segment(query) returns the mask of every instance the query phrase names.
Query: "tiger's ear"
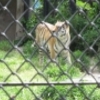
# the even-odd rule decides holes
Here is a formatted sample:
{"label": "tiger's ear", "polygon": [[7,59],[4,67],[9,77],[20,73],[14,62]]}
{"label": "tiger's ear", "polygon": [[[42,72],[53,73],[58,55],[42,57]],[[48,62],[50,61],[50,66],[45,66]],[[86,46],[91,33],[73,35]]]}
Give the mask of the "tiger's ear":
{"label": "tiger's ear", "polygon": [[60,27],[65,23],[61,21],[56,20],[58,21],[55,23],[56,28],[57,27],[59,26]]}
{"label": "tiger's ear", "polygon": [[65,20],[64,25],[67,29],[69,26],[69,25]]}
{"label": "tiger's ear", "polygon": [[58,19],[56,23],[62,23],[64,21],[59,20]]}

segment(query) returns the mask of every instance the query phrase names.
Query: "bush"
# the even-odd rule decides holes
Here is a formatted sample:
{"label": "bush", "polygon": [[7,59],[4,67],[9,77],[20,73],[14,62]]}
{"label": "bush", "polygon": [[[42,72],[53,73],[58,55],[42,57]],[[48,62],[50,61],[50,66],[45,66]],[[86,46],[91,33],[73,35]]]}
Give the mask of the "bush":
{"label": "bush", "polygon": [[[45,76],[48,76],[49,79],[53,81],[57,81],[60,82],[64,81],[69,80],[69,79],[68,75],[69,76],[73,78],[74,76],[74,78],[80,75],[81,75],[81,73],[78,68],[74,67],[76,66],[72,66],[70,67],[72,68],[68,68],[71,66],[66,65],[63,66],[62,64],[60,67],[56,66],[48,66],[44,73],[45,73]],[[51,100],[68,100],[66,99],[70,100],[74,100],[70,98],[72,98],[71,94],[75,95],[73,94],[77,93],[76,94],[78,93],[80,96],[81,99],[80,91],[75,90],[77,91],[73,92],[70,92],[72,93],[67,95],[68,89],[71,87],[69,86],[64,86],[58,85],[60,86],[55,86],[43,87],[38,90],[39,91],[41,92],[39,93],[43,99],[44,100],[48,100],[46,99]],[[42,96],[41,94],[42,92]],[[66,73],[68,74],[65,74]]]}
{"label": "bush", "polygon": [[[73,53],[75,57],[75,60],[78,60],[78,58],[81,62],[79,62],[77,61],[73,61],[75,62],[75,66],[79,68],[81,71],[85,71],[86,68],[88,70],[89,68],[89,62],[90,58],[84,53],[83,55],[83,52],[79,50],[78,50]],[[80,63],[82,62],[83,64],[85,65],[84,66],[81,66],[83,65]],[[85,67],[84,69],[83,67],[86,66]]]}
{"label": "bush", "polygon": [[65,99],[64,95],[65,96],[67,91],[67,87],[60,86],[56,86],[54,87],[48,87],[43,89],[42,92],[43,92],[42,96],[43,100],[65,100],[64,97]]}
{"label": "bush", "polygon": [[4,41],[0,41],[0,50],[9,51],[7,50],[11,49],[12,46],[11,45],[7,40],[2,40]]}
{"label": "bush", "polygon": [[[56,79],[57,81],[62,81],[68,79],[69,77],[65,73],[67,73],[68,75],[72,77],[76,77],[78,76],[81,75],[81,73],[80,70],[74,66],[72,66],[70,67],[70,65],[62,65],[58,67],[58,66],[54,66],[52,65],[52,66],[51,65],[46,68],[44,73],[45,73],[45,76],[48,76],[51,80],[55,81]],[[70,68],[69,67],[70,67]]]}
{"label": "bush", "polygon": [[28,31],[30,31],[33,27],[34,29],[36,22],[37,24],[37,17],[33,14],[31,14],[29,19],[28,20],[22,19],[22,22],[25,26]]}
{"label": "bush", "polygon": [[[88,44],[89,45],[93,44],[97,38],[98,38],[99,34],[96,30],[97,29],[91,29],[93,30],[88,30],[84,33],[86,34],[83,34],[83,36],[85,40]],[[96,44],[97,44],[97,43],[96,42]]]}
{"label": "bush", "polygon": [[28,41],[28,43],[27,41],[23,47],[23,52],[26,57],[30,57],[32,55],[33,51],[35,51],[36,48],[32,48],[32,46],[31,46],[33,42],[34,41]]}
{"label": "bush", "polygon": [[99,94],[100,90],[100,89],[98,89],[97,90],[96,85],[89,85],[79,86],[75,86],[63,85],[61,86],[60,84],[59,86],[55,86],[43,87],[42,88],[40,91],[40,93],[38,92],[41,96],[42,99],[45,100],[99,100],[100,98]]}

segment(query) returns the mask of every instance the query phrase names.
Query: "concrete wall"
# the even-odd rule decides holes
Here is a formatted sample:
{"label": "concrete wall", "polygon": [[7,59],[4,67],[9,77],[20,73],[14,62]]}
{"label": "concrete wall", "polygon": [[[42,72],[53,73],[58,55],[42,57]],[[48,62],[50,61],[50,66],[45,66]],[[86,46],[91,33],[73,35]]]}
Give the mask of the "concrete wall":
{"label": "concrete wall", "polygon": [[[0,5],[0,32],[1,32],[4,32],[4,30],[7,36],[8,36],[10,40],[14,40],[20,37],[21,35],[22,37],[23,30],[18,24],[17,25],[14,19],[14,18],[17,19],[23,12],[24,7],[23,4],[22,0],[0,0],[0,2],[2,5],[2,7]],[[4,9],[3,8],[6,4],[8,6],[6,6],[9,10],[9,11],[8,11]],[[0,40],[6,39],[1,35],[1,33],[0,34]],[[10,10],[10,13],[9,12]]]}

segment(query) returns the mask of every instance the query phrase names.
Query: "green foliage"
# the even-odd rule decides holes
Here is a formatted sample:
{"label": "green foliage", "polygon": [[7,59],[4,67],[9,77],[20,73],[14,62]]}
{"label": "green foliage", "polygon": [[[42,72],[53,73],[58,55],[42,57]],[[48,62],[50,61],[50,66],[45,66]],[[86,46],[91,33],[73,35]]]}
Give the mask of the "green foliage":
{"label": "green foliage", "polygon": [[89,45],[90,45],[95,42],[96,39],[98,38],[99,34],[96,30],[97,29],[93,29],[91,30],[87,30],[85,34],[83,34],[83,36],[85,40],[88,44]]}
{"label": "green foliage", "polygon": [[[100,90],[98,89],[97,88],[94,92],[95,87],[96,88],[95,84],[93,87],[93,85],[85,86],[87,85],[83,86],[80,86],[72,88],[70,92],[68,94],[68,98],[66,99],[71,100],[84,100],[82,99],[86,98],[86,100],[90,99],[91,100],[99,100],[100,98],[99,93],[98,93]],[[93,92],[93,93],[92,94],[92,92]]]}
{"label": "green foliage", "polygon": [[81,90],[80,91],[80,87],[83,91],[83,87],[82,86],[76,87],[74,86],[67,95],[68,95],[67,98],[69,100],[83,100],[84,96],[85,97]]}
{"label": "green foliage", "polygon": [[76,5],[79,7],[83,8],[87,10],[91,10],[92,8],[89,3],[81,1],[82,0],[77,0]]}
{"label": "green foliage", "polygon": [[[74,66],[71,67],[69,71],[68,68],[69,70],[68,66],[64,65],[66,66],[60,66],[60,68],[57,66],[49,66],[46,70],[45,68],[45,72],[51,80],[55,81],[55,80],[60,82],[66,80],[67,80],[70,78],[66,75],[68,74],[70,77],[76,77],[80,75],[81,74],[79,70],[79,69]],[[43,93],[42,96],[43,100],[61,100],[59,99],[64,100],[62,99],[67,99],[66,94],[67,96],[66,92],[67,94],[68,88],[71,86],[63,86],[59,85],[59,86],[43,87],[37,91],[41,91],[40,94]],[[71,98],[70,94],[68,97]],[[67,74],[63,74],[66,73],[67,73]]]}
{"label": "green foliage", "polygon": [[[4,60],[1,60],[0,61],[0,82],[4,82],[6,79],[6,82],[10,83],[10,82],[14,83],[12,82],[20,82],[19,78],[12,74],[12,72],[16,72],[17,75],[18,73],[18,75],[23,82],[29,82],[33,76],[34,75],[36,74],[36,71],[29,62],[22,63],[25,61],[25,60],[20,53],[16,50],[11,51],[6,57],[5,59],[3,59],[4,57],[2,57],[8,53],[8,50],[6,51],[0,49],[0,59],[2,59]],[[5,86],[5,90],[4,92],[1,88],[0,91],[0,100],[8,100],[10,99],[8,95],[5,93],[9,93],[10,96],[11,94],[11,97],[15,97],[13,96],[16,95],[20,89],[20,87],[16,86],[10,86],[12,87],[7,86],[6,88]],[[19,94],[16,98],[13,99],[23,100],[27,100],[29,99],[31,100],[35,98],[33,94],[32,94],[28,88],[23,88],[22,92],[21,90]],[[31,86],[33,87],[30,86],[31,90],[34,92],[36,92],[36,87],[34,86],[35,87]],[[7,78],[10,74],[11,76],[8,78]]]}
{"label": "green foliage", "polygon": [[100,95],[99,93],[100,89],[96,87],[98,86],[96,85],[92,85],[86,86],[87,85],[83,86],[84,93],[88,96],[89,94],[90,96],[89,95],[90,100],[99,100],[100,98],[99,94]]}
{"label": "green foliage", "polygon": [[[66,85],[62,86],[60,85],[58,86],[54,86],[44,87],[41,89],[42,95],[40,96],[44,99],[42,100],[83,100],[85,97],[85,100],[89,100],[87,99],[92,100],[99,100],[100,98],[99,94],[100,90],[100,89],[97,89],[96,86],[97,85],[91,85],[77,86],[72,86]],[[96,87],[96,90],[93,89],[95,89]]]}
{"label": "green foliage", "polygon": [[59,68],[56,66],[52,66],[48,67],[45,71],[45,73],[50,77],[55,77],[53,76],[57,77],[59,74]]}
{"label": "green foliage", "polygon": [[29,32],[33,27],[34,29],[36,22],[37,24],[37,17],[33,14],[31,14],[29,20],[27,20],[23,19],[22,22],[26,27],[26,28]]}
{"label": "green foliage", "polygon": [[[64,80],[70,78],[65,74],[63,73],[67,73],[67,74],[72,77],[76,77],[80,75],[81,73],[79,69],[74,66],[71,66],[71,68],[68,67],[71,65],[65,65],[67,64],[63,65],[60,65],[59,68],[56,64],[56,66],[51,66],[50,64],[49,68],[48,66],[46,70],[45,68],[45,75],[49,77],[50,77],[51,80],[55,80],[58,79],[58,82],[59,81]],[[58,77],[59,77],[60,78],[58,78]]]}
{"label": "green foliage", "polygon": [[[57,8],[59,9],[59,12],[56,14],[56,18],[57,20],[62,20],[63,21],[64,19],[68,19],[71,14],[70,9],[69,9],[69,4],[67,0],[62,3],[60,2],[58,3],[58,5],[62,5]],[[59,13],[59,12],[61,12]],[[63,19],[63,18],[65,18]],[[61,14],[60,13],[61,13]],[[63,16],[62,16],[63,15]]]}
{"label": "green foliage", "polygon": [[[40,17],[40,20],[43,16],[43,1],[41,0],[38,1],[38,0],[35,2],[33,1],[32,3],[34,4],[31,4],[32,7],[34,11],[30,11],[29,19],[27,20],[23,18],[22,21],[22,22],[25,26],[25,28],[29,31],[33,29],[35,27],[39,20]],[[33,7],[35,6],[37,2],[39,2],[39,6],[38,4],[36,8]]]}
{"label": "green foliage", "polygon": [[11,49],[12,46],[11,45],[8,41],[4,40],[2,41],[0,41],[0,50],[9,51],[7,50]]}
{"label": "green foliage", "polygon": [[79,60],[78,59],[81,61],[81,62],[80,62],[76,61],[74,62],[76,67],[77,67],[82,71],[84,71],[84,69],[81,63],[82,62],[83,63],[86,67],[86,69],[89,69],[89,62],[90,58],[84,53],[83,55],[83,52],[79,50],[78,50],[73,53],[75,57],[75,59]]}
{"label": "green foliage", "polygon": [[23,47],[23,52],[26,57],[32,56],[31,55],[33,51],[33,49],[31,45],[32,45],[33,41],[30,41],[26,42],[26,43]]}
{"label": "green foliage", "polygon": [[98,14],[99,4],[97,2],[93,2],[93,7],[91,7],[88,11],[87,15],[89,19],[93,20],[93,17],[94,19],[97,14]]}
{"label": "green foliage", "polygon": [[[53,23],[57,22],[57,20],[63,21],[69,18],[71,13],[70,12],[68,1],[69,0],[64,1],[64,2],[53,0],[51,2],[54,6],[54,7],[58,9],[60,11],[55,11],[51,14],[50,14],[46,20],[48,22]],[[51,9],[52,11],[52,6]],[[60,7],[60,5],[61,5],[61,6]]]}
{"label": "green foliage", "polygon": [[[98,12],[99,4],[97,2],[93,2],[93,6],[91,8],[90,4],[81,0],[77,0],[76,4],[77,4],[78,7],[84,10],[85,14],[80,12],[78,16],[78,13],[74,16],[72,20],[70,21],[74,28],[77,32],[77,35],[81,32],[86,25],[87,25],[86,29],[81,33],[83,38],[84,38],[84,39],[88,44],[89,45],[90,45],[96,40],[99,35],[99,32],[97,32],[100,30],[100,20],[99,16],[96,20],[93,19],[97,16]],[[84,50],[86,46],[85,45],[84,41],[81,39],[80,39],[77,37],[74,41],[75,45],[76,43],[75,48],[75,50],[79,49],[80,50]],[[76,35],[72,28],[71,29],[71,36],[73,39],[74,35],[75,37]],[[89,23],[89,21],[92,22],[92,20],[95,24],[94,26]],[[99,40],[98,40],[95,45],[98,45],[99,47],[98,43],[99,45]],[[98,29],[98,31],[96,30]]]}
{"label": "green foliage", "polygon": [[[96,2],[92,2],[93,4],[93,6],[92,6],[87,2],[85,2],[81,0],[77,0],[76,3],[76,4],[79,8],[83,8],[82,9],[87,11],[87,13],[86,14],[89,19],[91,19],[97,14],[97,10],[99,6],[100,5]],[[95,13],[95,14],[94,15],[94,13]]]}
{"label": "green foliage", "polygon": [[43,91],[45,92],[42,91],[43,93],[42,96],[43,99],[46,100],[63,100],[64,96],[65,96],[67,91],[67,87],[60,86],[56,86],[54,87],[49,87],[45,90],[47,91]]}
{"label": "green foliage", "polygon": [[[88,45],[89,45],[93,44],[98,37],[99,35],[100,27],[99,29],[100,25],[100,18],[98,18],[95,22],[95,26],[89,25],[81,34],[81,35],[84,40],[83,40],[77,36],[74,41],[74,42],[76,45],[75,46],[75,50],[80,49],[80,50],[84,50],[86,47],[85,40]],[[74,28],[77,32],[77,34],[74,34],[76,33],[72,30],[74,29],[71,29],[72,34],[71,35],[72,38],[77,35],[80,34],[78,33],[82,31],[82,30],[88,23],[86,19],[81,17],[82,16],[77,15],[74,17],[75,18],[71,20],[71,24],[72,23]],[[100,44],[100,39],[98,39],[98,41],[94,44],[97,45],[99,46]]]}
{"label": "green foliage", "polygon": [[[74,97],[76,97],[79,95],[76,95],[77,94],[79,94],[80,95],[80,99],[81,97],[80,93],[81,95],[82,93],[81,94],[79,90],[78,92],[78,88],[74,93],[74,90],[69,94],[67,96],[67,92],[70,87],[71,86],[63,86],[59,85],[59,86],[43,87],[37,91],[40,91],[39,95],[40,94],[42,93],[42,97],[44,100],[48,100],[46,99],[51,100],[61,100],[65,99],[66,100],[66,99],[73,100],[71,95],[73,94],[74,96],[74,94],[77,96]],[[60,82],[65,80],[69,80],[69,77],[67,76],[73,77],[75,78],[76,77],[80,75],[81,75],[81,73],[78,68],[74,67],[76,66],[71,66],[71,67],[70,69],[68,65],[63,66],[61,65],[60,67],[56,66],[50,66],[46,68],[48,69],[45,69],[45,75],[47,74],[50,79],[50,80],[55,81],[55,80]],[[67,73],[67,74],[63,74],[66,73]],[[68,74],[68,76],[66,75]]]}
{"label": "green foliage", "polygon": [[[71,31],[71,37],[73,39],[75,36],[76,38],[74,39],[74,41],[72,42],[72,45],[74,43],[75,45],[73,45],[74,50],[78,50],[79,49],[79,50],[84,50],[85,47],[84,42],[82,39],[78,37],[79,32],[81,32],[82,29],[85,27],[86,24],[87,24],[87,20],[84,18],[84,16],[76,14],[76,15],[73,17],[73,19],[70,21],[73,26],[73,28],[70,28],[70,31]],[[83,34],[86,34],[83,32]],[[77,33],[74,32],[76,31]],[[73,29],[74,28],[74,29]]]}
{"label": "green foliage", "polygon": [[[80,15],[76,14],[70,22],[71,22],[74,28],[74,30],[75,28],[77,32],[80,32],[84,27],[87,23],[87,21],[84,17],[84,15]],[[72,28],[71,30],[73,30]]]}
{"label": "green foliage", "polygon": [[35,25],[37,23],[37,19],[35,15],[31,15],[30,19],[26,22],[26,26],[28,30],[32,29]]}

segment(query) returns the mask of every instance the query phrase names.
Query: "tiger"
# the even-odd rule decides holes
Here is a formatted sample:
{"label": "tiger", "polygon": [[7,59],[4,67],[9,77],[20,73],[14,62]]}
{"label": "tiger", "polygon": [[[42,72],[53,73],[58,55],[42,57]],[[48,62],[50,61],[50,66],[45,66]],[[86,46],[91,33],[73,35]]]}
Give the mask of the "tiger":
{"label": "tiger", "polygon": [[70,35],[69,31],[70,31],[69,27],[70,29],[69,25],[66,24],[66,22],[57,21],[55,24],[52,24],[47,22],[43,22],[37,25],[35,32],[36,37],[35,38],[36,44],[38,45],[39,49],[39,56],[40,54],[39,60],[40,64],[42,64],[44,59],[43,57],[43,53],[41,52],[46,51],[47,51],[47,55],[48,53],[49,50],[49,55],[52,60],[58,59],[57,58],[57,57],[62,50],[62,54],[64,58],[65,57],[67,60],[67,62],[71,64],[71,59],[69,49],[70,39]]}

